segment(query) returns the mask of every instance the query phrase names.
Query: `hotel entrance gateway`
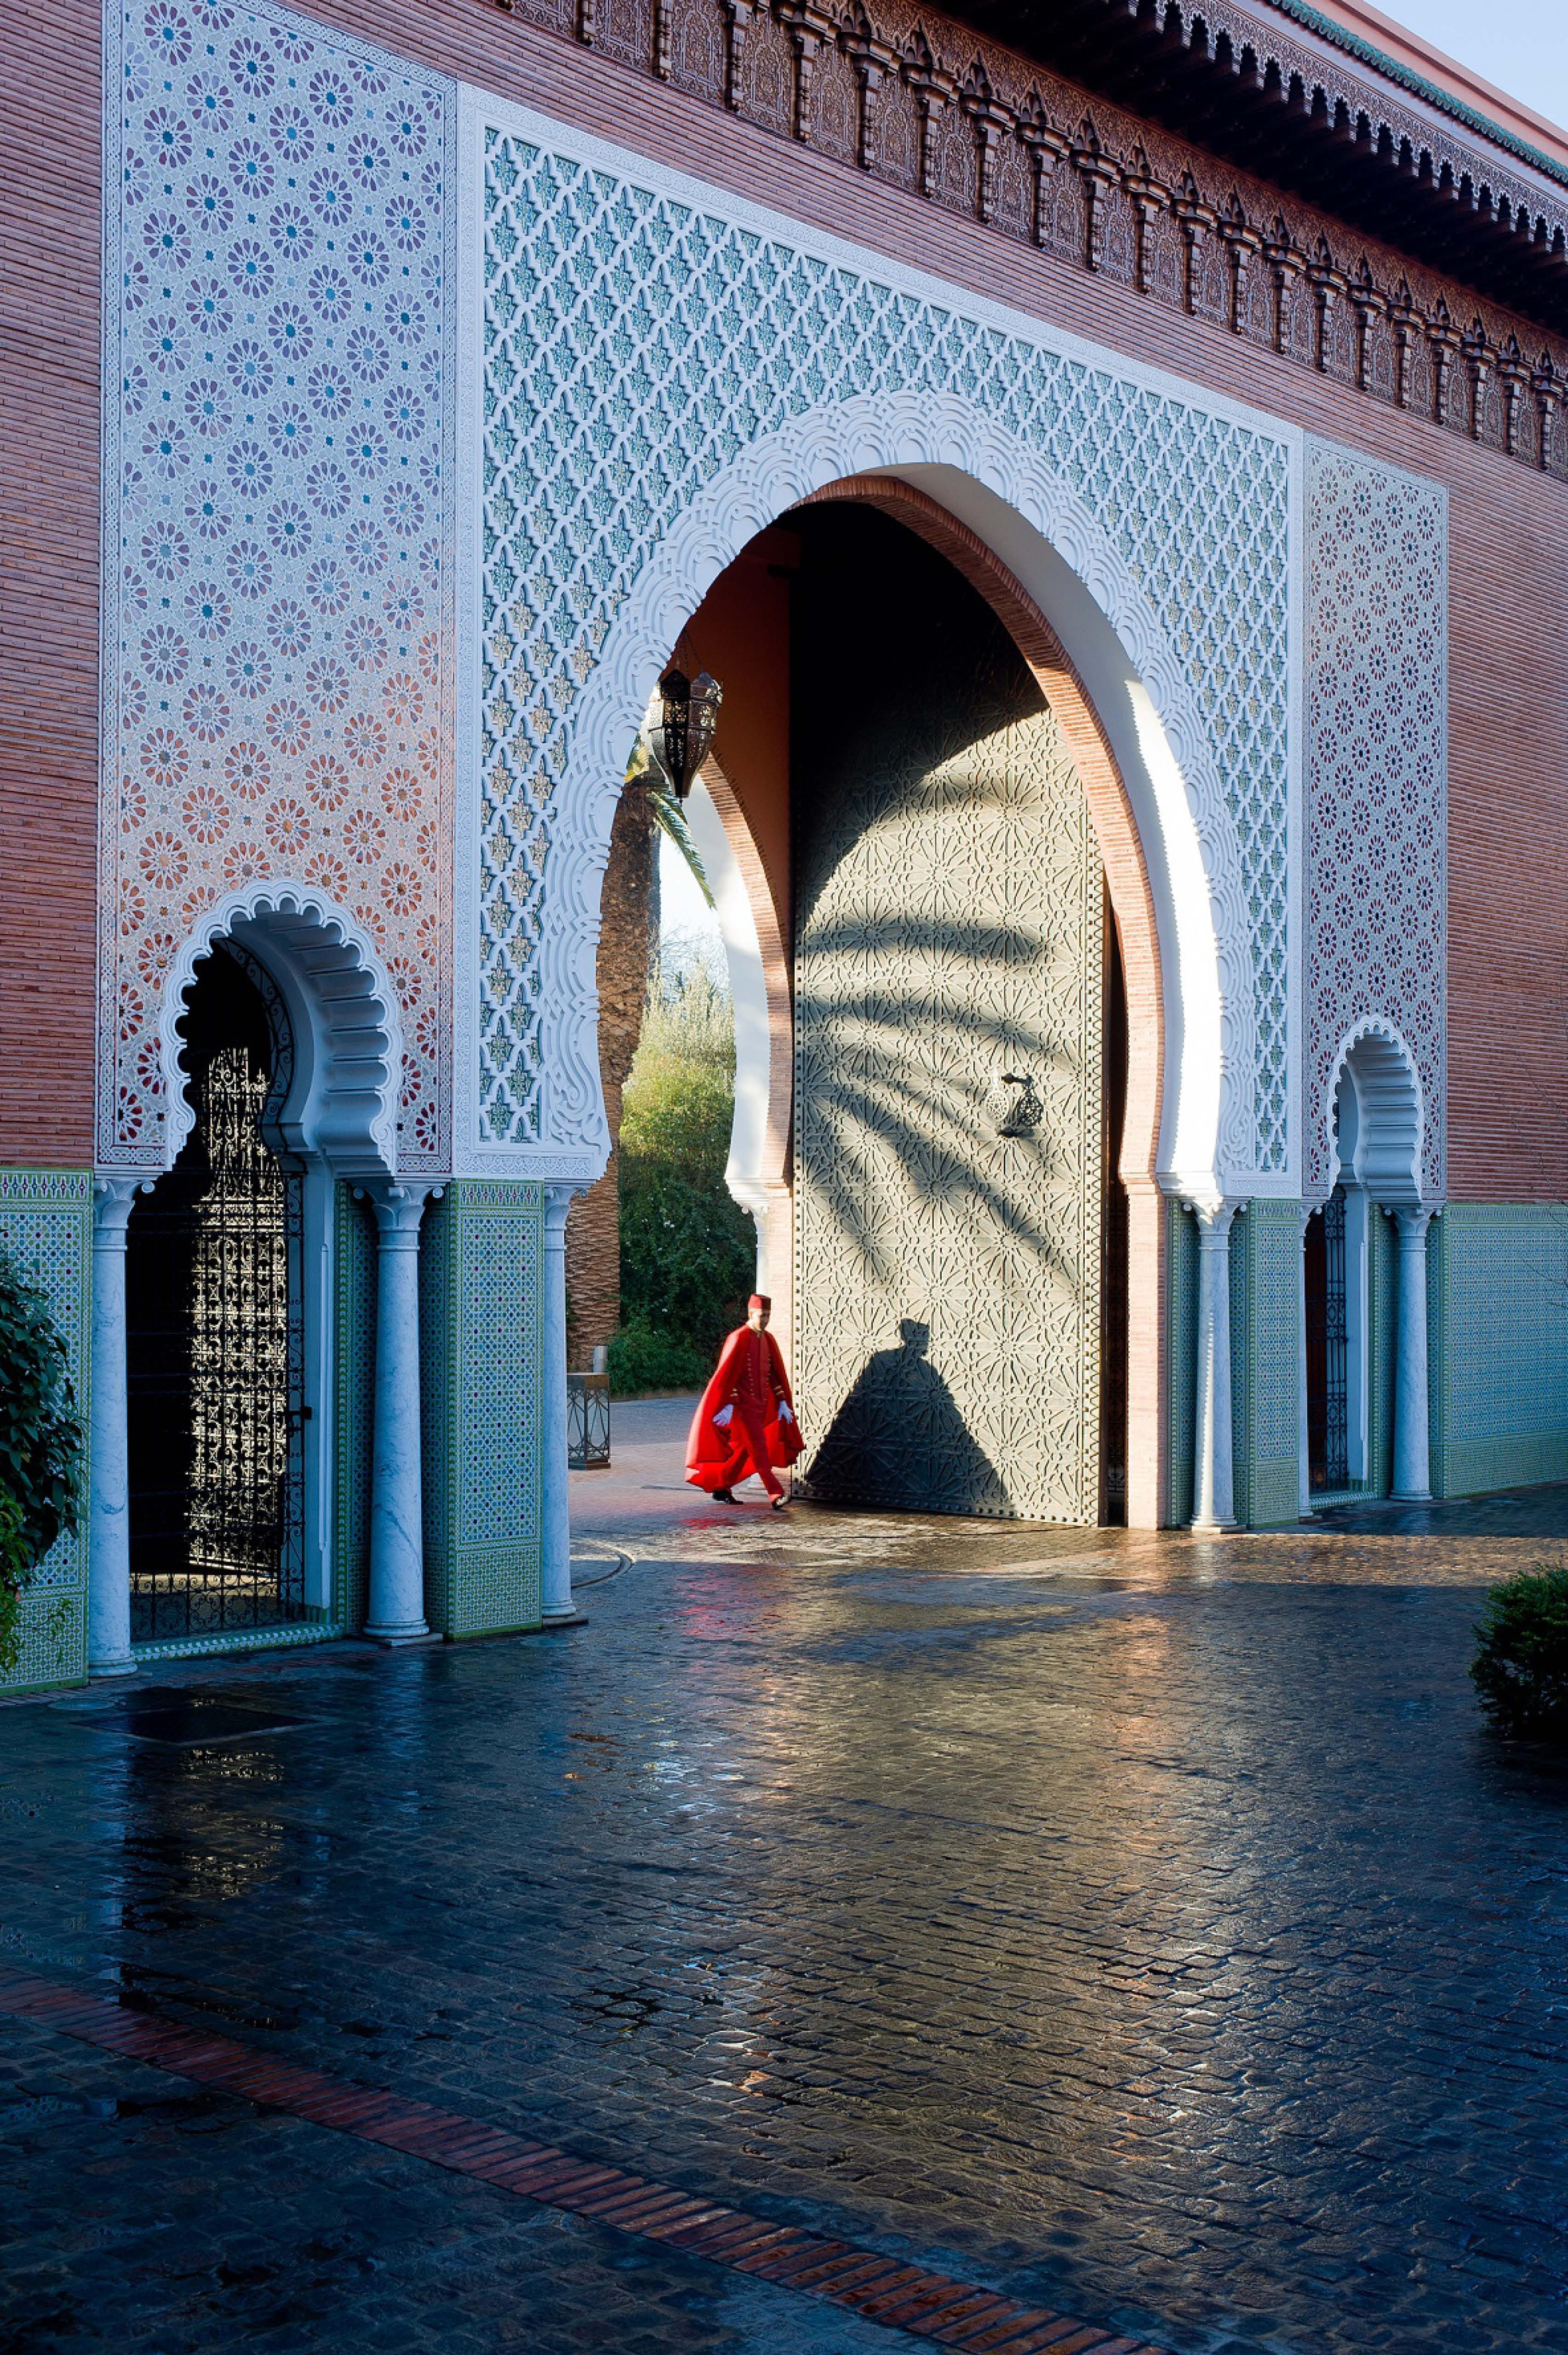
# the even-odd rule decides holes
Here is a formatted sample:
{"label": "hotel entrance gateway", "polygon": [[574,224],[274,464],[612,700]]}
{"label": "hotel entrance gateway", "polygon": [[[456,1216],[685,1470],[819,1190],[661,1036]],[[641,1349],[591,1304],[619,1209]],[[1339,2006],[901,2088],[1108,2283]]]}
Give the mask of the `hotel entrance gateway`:
{"label": "hotel entrance gateway", "polygon": [[[222,1072],[187,1103],[186,996],[234,943],[282,996],[295,1062],[292,1107],[248,1114],[249,1203],[296,1201],[299,1270],[270,1295],[291,1371],[264,1392],[289,1432],[220,1502],[294,1547],[275,1603],[302,1636],[365,1618],[387,1634],[524,1627],[566,1609],[561,1224],[604,1160],[592,980],[599,877],[625,751],[662,667],[688,642],[727,687],[700,822],[726,907],[742,1038],[732,1183],[760,1220],[765,1273],[822,1403],[810,1476],[821,1495],[896,1495],[899,1433],[916,1433],[925,1503],[1075,1519],[1278,1523],[1329,1489],[1402,1488],[1477,1483],[1556,1467],[1550,1432],[1508,1435],[1472,1299],[1537,1215],[1483,1196],[1427,1231],[1446,1193],[1447,491],[1455,451],[1377,358],[1342,400],[1344,441],[1289,350],[1252,363],[1255,305],[1212,326],[1205,279],[1155,366],[1055,324],[1050,288],[1009,305],[745,199],[336,29],[261,6],[175,52],[132,11],[111,23],[123,89],[109,216],[108,322],[125,401],[111,417],[102,830],[93,1395],[101,1665],[132,1654],[129,1416],[143,1393],[140,1252],[192,1119],[211,1123]],[[281,104],[321,139],[353,108],[362,249],[341,283],[323,261],[344,187],[297,186],[264,296],[246,273],[272,218],[214,197],[195,236],[164,224],[210,178],[246,173]],[[785,605],[782,779],[745,733],[745,651],[719,645],[738,576],[776,564]],[[830,606],[828,539],[876,527],[915,550],[817,666],[820,709],[800,716],[812,585]],[[213,118],[205,152],[139,171],[159,110],[187,121],[213,74],[256,94],[257,127]],[[237,1586],[205,1630],[188,1563],[133,1636],[179,1646],[244,1636]],[[80,1206],[7,1177],[10,1224],[64,1238]],[[1478,405],[1467,464],[1501,497],[1520,453]],[[79,1643],[87,1594],[78,1570],[38,1619],[37,1646]],[[289,309],[313,344],[305,379],[262,352]],[[1423,1388],[1439,1330],[1469,1373]],[[1110,319],[1120,246],[1096,249]],[[1556,445],[1542,426],[1540,490],[1556,496]],[[191,1466],[164,1487],[196,1526]],[[1125,301],[1164,302],[1159,271]]]}
{"label": "hotel entrance gateway", "polygon": [[[631,715],[673,646],[723,628],[728,575],[753,571],[739,520],[760,496],[802,554],[789,576],[788,699],[771,715],[789,751],[783,810],[728,752],[749,695],[743,661],[715,654],[727,693],[708,795],[728,851],[705,837],[726,910],[737,913],[732,866],[750,872],[749,918],[730,925],[738,1000],[762,999],[768,1053],[744,1021],[735,1189],[763,1215],[766,1281],[792,1304],[813,1493],[845,1500],[1068,1520],[1170,1517],[1171,1439],[1191,1450],[1191,1511],[1221,1526],[1233,1518],[1230,1284],[1187,1285],[1191,1334],[1171,1332],[1175,1201],[1197,1206],[1202,1272],[1225,1242],[1237,1189],[1223,1174],[1222,1134],[1256,1156],[1257,1110],[1238,1086],[1247,1043],[1257,1064],[1256,950],[1224,871],[1242,865],[1233,814],[1210,769],[1212,734],[1144,593],[1059,475],[949,393],[851,400],[756,444],[666,535],[628,610],[670,610],[672,559],[687,555],[686,614],[651,663],[641,648]],[[425,1472],[417,1428],[441,1287],[427,1259],[419,1309],[411,1290],[423,1200],[463,1199],[464,1183],[405,1184],[387,1054],[366,1098],[394,1154],[360,1134],[361,1167],[318,1150],[318,1283],[295,1424],[281,1455],[322,1500],[341,1484],[358,1412],[364,1566],[350,1572],[334,1529],[293,1588],[303,1626],[340,1624],[355,1578],[374,1632],[414,1639],[431,1623],[407,1509],[376,1511],[377,1450],[413,1495]],[[594,884],[622,745],[572,805],[612,684],[626,676],[626,608],[585,688],[547,816],[533,987],[535,1049],[505,1075],[477,1107],[480,1167],[549,1166],[518,1135],[564,1122],[592,1002],[566,965],[575,908]],[[379,1258],[382,1292],[403,1259],[401,1376],[365,1367],[346,1383],[343,1263]],[[565,1582],[564,1497],[551,1497],[554,1441],[543,1427],[561,1377],[559,1318],[545,1316],[539,1547]],[[481,868],[524,809],[514,744],[498,744],[480,807]],[[363,934],[351,960],[387,1027],[398,986]],[[535,1188],[549,1288],[570,1182]],[[498,542],[483,583],[501,620],[483,653],[517,641],[498,603],[520,585]],[[360,929],[317,885],[302,895],[324,941]],[[1170,1413],[1171,1351],[1192,1349],[1189,1430]],[[1027,508],[1048,513],[1099,579],[1093,595]],[[1289,533],[1289,440],[1269,446],[1281,532]],[[747,802],[793,849],[769,875]],[[836,441],[885,465],[831,479]],[[1293,760],[1283,681],[1273,751]],[[488,1202],[514,1215],[529,1205],[493,1182]],[[715,528],[736,553],[714,581]],[[1160,678],[1160,710],[1126,638]],[[773,1034],[792,1019],[782,1084]],[[793,949],[763,970],[763,936]],[[577,1106],[579,1136],[598,1124],[598,1103]],[[164,1041],[184,1018],[165,993]],[[486,368],[508,383],[503,344]],[[495,778],[513,781],[489,818]]]}

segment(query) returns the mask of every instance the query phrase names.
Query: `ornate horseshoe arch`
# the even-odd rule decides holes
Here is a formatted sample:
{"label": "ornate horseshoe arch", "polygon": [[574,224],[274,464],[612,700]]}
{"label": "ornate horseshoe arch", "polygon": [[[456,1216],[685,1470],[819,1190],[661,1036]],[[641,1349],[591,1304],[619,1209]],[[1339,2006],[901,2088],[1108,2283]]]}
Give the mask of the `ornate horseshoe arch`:
{"label": "ornate horseshoe arch", "polygon": [[174,962],[164,989],[158,1032],[164,1104],[164,1167],[171,1167],[195,1121],[180,1059],[183,1046],[178,1027],[198,961],[228,934],[261,956],[291,997],[298,1029],[310,1050],[310,1071],[301,1075],[309,1100],[285,1108],[285,1116],[304,1117],[309,1137],[341,1176],[367,1177],[395,1174],[403,1050],[396,992],[368,936],[345,911],[312,886],[279,878],[227,896],[201,917]]}
{"label": "ornate horseshoe arch", "polygon": [[[524,1169],[591,1182],[609,1152],[598,1068],[595,969],[600,883],[625,755],[672,645],[715,578],[754,536],[789,507],[850,476],[903,473],[929,488],[954,478],[980,495],[964,521],[994,546],[993,527],[1012,527],[1002,557],[1043,611],[1097,697],[1097,710],[1123,775],[1156,906],[1168,1031],[1159,1168],[1171,1191],[1224,1192],[1227,1179],[1256,1166],[1254,1091],[1257,1033],[1253,941],[1237,837],[1202,712],[1174,644],[1132,570],[1072,486],[1046,459],[958,395],[907,392],[822,405],[751,443],[679,514],[631,585],[570,719],[562,769],[550,804],[538,961],[538,1054],[546,1086],[538,1146],[523,1150],[483,1144],[479,1132],[476,1070],[467,1069],[461,1127],[477,1167]],[[459,988],[463,1029],[480,1051],[480,991],[471,951]],[[474,847],[466,845],[469,920],[476,937],[480,918]]]}

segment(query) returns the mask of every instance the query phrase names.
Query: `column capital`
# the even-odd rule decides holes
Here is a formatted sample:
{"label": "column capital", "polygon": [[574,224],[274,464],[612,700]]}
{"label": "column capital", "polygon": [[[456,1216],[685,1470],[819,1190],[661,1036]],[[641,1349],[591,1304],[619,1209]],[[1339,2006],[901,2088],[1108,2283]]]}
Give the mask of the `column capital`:
{"label": "column capital", "polygon": [[364,1190],[376,1216],[380,1241],[384,1248],[417,1249],[420,1222],[427,1201],[443,1193],[445,1181],[402,1179],[373,1181]]}
{"label": "column capital", "polygon": [[96,1175],[92,1183],[94,1249],[124,1251],[126,1245],[128,1220],[137,1190],[144,1188],[151,1192],[153,1183],[143,1172]]}
{"label": "column capital", "polygon": [[1186,1205],[1192,1212],[1199,1225],[1201,1246],[1206,1243],[1212,1248],[1227,1236],[1234,1216],[1247,1206],[1245,1199],[1217,1197],[1202,1199],[1189,1196]]}
{"label": "column capital", "polygon": [[1425,1240],[1432,1220],[1440,1210],[1443,1205],[1436,1203],[1391,1206],[1400,1235],[1402,1247],[1414,1248]]}
{"label": "column capital", "polygon": [[588,1189],[585,1183],[575,1180],[551,1180],[545,1183],[542,1189],[543,1193],[547,1233],[564,1232],[565,1221],[574,1201]]}

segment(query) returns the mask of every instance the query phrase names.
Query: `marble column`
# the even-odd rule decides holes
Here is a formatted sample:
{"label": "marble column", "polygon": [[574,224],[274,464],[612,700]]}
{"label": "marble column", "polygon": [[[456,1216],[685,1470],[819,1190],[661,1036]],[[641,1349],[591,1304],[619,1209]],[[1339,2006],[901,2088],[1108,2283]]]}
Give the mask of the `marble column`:
{"label": "marble column", "polygon": [[389,1646],[428,1641],[430,1634],[424,1614],[424,1585],[418,1315],[418,1235],[429,1186],[388,1183],[370,1191],[378,1231],[376,1335],[374,1406],[367,1638]]}
{"label": "marble column", "polygon": [[89,1669],[94,1675],[130,1673],[136,1666],[131,1642],[127,1403],[126,1263],[128,1221],[140,1178],[111,1177],[95,1179],[92,1258],[89,1561]]}
{"label": "marble column", "polygon": [[1393,1479],[1392,1496],[1406,1502],[1430,1499],[1428,1348],[1426,1273],[1426,1236],[1433,1212],[1431,1207],[1420,1206],[1395,1209],[1399,1250]]}
{"label": "marble column", "polygon": [[1191,1526],[1201,1532],[1234,1529],[1229,1270],[1229,1231],[1239,1203],[1222,1201],[1193,1205],[1199,1226],[1200,1245],[1193,1518]]}
{"label": "marble column", "polygon": [[1302,1261],[1298,1296],[1298,1516],[1304,1519],[1312,1517],[1311,1497],[1306,1292],[1306,1255],[1308,1231],[1317,1205],[1302,1204],[1300,1228]]}
{"label": "marble column", "polygon": [[541,1356],[542,1395],[540,1423],[541,1461],[542,1626],[559,1628],[580,1624],[583,1618],[573,1602],[571,1582],[567,1375],[566,1223],[577,1188],[564,1183],[545,1187],[544,1252],[544,1325]]}

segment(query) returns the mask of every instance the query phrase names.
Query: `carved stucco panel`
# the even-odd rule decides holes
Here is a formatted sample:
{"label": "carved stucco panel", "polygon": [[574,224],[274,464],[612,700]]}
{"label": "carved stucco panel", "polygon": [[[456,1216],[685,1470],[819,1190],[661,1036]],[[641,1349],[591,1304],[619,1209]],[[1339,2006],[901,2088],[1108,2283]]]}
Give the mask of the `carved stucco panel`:
{"label": "carved stucco panel", "polygon": [[1330,1186],[1331,1096],[1341,1042],[1366,1026],[1396,1037],[1413,1057],[1423,1102],[1423,1194],[1440,1200],[1446,1189],[1446,989],[1447,496],[1444,488],[1335,445],[1309,440],[1306,453],[1305,722],[1308,831],[1304,1191],[1320,1197]]}
{"label": "carved stucco panel", "polygon": [[456,85],[263,0],[111,0],[107,25],[111,90],[106,211],[104,718],[100,912],[100,1160],[158,1168],[177,1139],[158,1026],[182,951],[209,910],[255,885],[291,879],[344,911],[374,944],[398,994],[397,1157],[406,1168],[440,1168],[450,1156],[453,702],[450,288]]}

